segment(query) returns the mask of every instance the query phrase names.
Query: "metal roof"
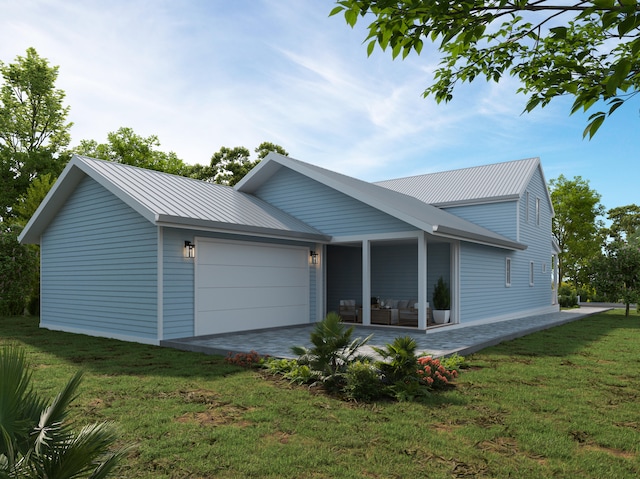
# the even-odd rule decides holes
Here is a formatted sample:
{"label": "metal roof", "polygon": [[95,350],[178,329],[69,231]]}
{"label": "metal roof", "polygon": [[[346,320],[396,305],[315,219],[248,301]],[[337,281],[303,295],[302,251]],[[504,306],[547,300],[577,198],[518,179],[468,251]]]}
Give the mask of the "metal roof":
{"label": "metal roof", "polygon": [[447,171],[376,182],[375,184],[416,198],[423,202],[439,207],[448,206],[485,203],[519,198],[526,188],[534,172],[540,165],[539,157],[527,159]]}
{"label": "metal roof", "polygon": [[112,162],[75,155],[21,234],[20,240],[29,243],[38,243],[40,235],[82,178],[87,174],[151,222],[160,225],[241,232],[326,242],[329,237],[301,221],[252,195],[240,192],[230,187]]}
{"label": "metal roof", "polygon": [[275,153],[271,153],[234,187],[240,191],[253,192],[281,167],[286,167],[326,185],[433,235],[455,238],[510,249],[526,249],[525,245],[510,239],[424,202],[414,197],[371,183],[367,182]]}

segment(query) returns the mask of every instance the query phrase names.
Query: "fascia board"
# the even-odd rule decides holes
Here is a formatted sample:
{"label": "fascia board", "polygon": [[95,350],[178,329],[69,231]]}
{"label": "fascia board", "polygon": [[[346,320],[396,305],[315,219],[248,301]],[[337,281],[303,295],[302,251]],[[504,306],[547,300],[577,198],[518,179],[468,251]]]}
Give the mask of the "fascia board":
{"label": "fascia board", "polygon": [[324,243],[329,243],[331,240],[331,236],[321,234],[317,234],[294,231],[286,231],[270,228],[252,226],[198,219],[189,218],[167,215],[159,215],[156,220],[159,225],[177,228],[184,228],[208,231],[223,232],[231,234],[239,234],[279,238],[283,239],[302,240]]}
{"label": "fascia board", "polygon": [[41,235],[53,218],[61,208],[83,178],[87,175],[106,189],[154,225],[157,220],[156,214],[136,201],[76,155],[74,155],[65,168],[54,185],[44,199],[18,238],[21,243],[39,244]]}
{"label": "fascia board", "polygon": [[518,250],[522,251],[527,249],[527,245],[517,242],[504,239],[495,238],[482,235],[475,233],[471,233],[467,231],[463,231],[453,228],[440,225],[435,225],[432,231],[432,235],[447,237],[480,244],[512,250]]}
{"label": "fascia board", "polygon": [[41,235],[53,218],[65,203],[67,199],[86,175],[77,166],[77,162],[74,157],[67,165],[45,197],[32,216],[18,237],[19,242],[25,244],[39,244]]}
{"label": "fascia board", "polygon": [[[436,224],[432,224],[418,218],[405,211],[392,207],[382,198],[378,198],[374,195],[363,193],[332,177],[307,167],[305,163],[296,161],[288,157],[271,152],[264,161],[274,162],[321,183],[328,187],[340,192],[417,228],[435,235],[450,235],[456,239],[471,241],[509,249],[526,249],[526,246],[519,243],[510,241],[505,238],[495,238],[491,236],[486,236]],[[451,214],[432,205],[427,204],[413,197],[375,185],[370,186],[380,188],[388,195],[400,195],[410,202],[418,202],[422,208],[432,208],[441,214]],[[267,179],[263,177],[260,181]]]}
{"label": "fascia board", "polygon": [[89,176],[128,206],[130,207],[139,214],[153,224],[156,224],[157,220],[157,213],[151,210],[137,201],[110,180],[94,169],[86,163],[80,160],[78,167],[84,171]]}
{"label": "fascia board", "polygon": [[277,161],[277,157],[282,156],[271,151],[266,157],[246,174],[234,187],[238,191],[246,193],[253,193],[262,183],[266,181],[284,166]]}
{"label": "fascia board", "polygon": [[444,209],[453,207],[466,206],[472,206],[488,204],[501,203],[505,202],[516,201],[520,199],[521,195],[519,194],[515,194],[511,195],[507,195],[485,198],[469,200],[463,200],[447,202],[437,203],[432,203],[433,206]]}

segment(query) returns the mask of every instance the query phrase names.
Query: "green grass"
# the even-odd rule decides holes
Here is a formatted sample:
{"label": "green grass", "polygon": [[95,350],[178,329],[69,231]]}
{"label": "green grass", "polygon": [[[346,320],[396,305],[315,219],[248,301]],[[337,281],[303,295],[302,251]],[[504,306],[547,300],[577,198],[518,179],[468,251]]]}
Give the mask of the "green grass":
{"label": "green grass", "polygon": [[640,474],[640,319],[635,314],[626,319],[619,311],[588,318],[487,349],[468,358],[469,368],[462,373],[455,389],[431,395],[426,403],[380,403],[365,405],[347,403],[275,380],[267,380],[258,372],[228,365],[219,357],[38,329],[35,318],[0,318],[0,344],[16,343],[25,347],[34,370],[34,380],[39,392],[55,394],[78,368],[86,371],[79,398],[73,404],[74,418],[82,422],[113,420],[119,424],[124,442],[134,445],[121,471],[123,477],[174,478],[335,478],[473,477],[478,478],[637,478]]}

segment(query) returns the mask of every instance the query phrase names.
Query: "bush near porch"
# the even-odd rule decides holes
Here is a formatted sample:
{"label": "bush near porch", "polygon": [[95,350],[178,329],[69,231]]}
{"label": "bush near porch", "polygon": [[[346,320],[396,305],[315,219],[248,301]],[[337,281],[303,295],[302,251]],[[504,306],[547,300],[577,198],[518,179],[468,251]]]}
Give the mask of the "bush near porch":
{"label": "bush near porch", "polygon": [[640,396],[640,351],[637,346],[640,324],[636,316],[625,318],[620,310],[587,318],[493,347],[465,358],[470,367],[458,378],[455,389],[429,394],[424,402],[381,402],[363,405],[309,393],[308,388],[277,381],[266,381],[257,371],[226,364],[225,358],[38,329],[37,318],[0,318],[0,345],[16,344],[26,349],[37,390],[44,395],[57,391],[80,368],[86,373],[71,414],[85,422],[113,420],[121,427],[123,444],[136,444],[123,462],[122,477],[163,478],[209,477],[323,478],[400,477],[527,477],[636,478],[640,471],[640,420],[637,407]]}

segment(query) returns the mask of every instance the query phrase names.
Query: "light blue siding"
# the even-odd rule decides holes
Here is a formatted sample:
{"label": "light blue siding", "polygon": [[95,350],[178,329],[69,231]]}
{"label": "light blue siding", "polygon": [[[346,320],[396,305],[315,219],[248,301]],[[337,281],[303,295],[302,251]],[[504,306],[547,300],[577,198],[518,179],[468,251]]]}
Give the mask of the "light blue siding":
{"label": "light blue siding", "polygon": [[317,289],[317,281],[316,268],[320,266],[309,266],[309,309],[310,307],[309,316],[309,322],[314,322],[319,321],[323,318],[318,317],[317,312],[317,305],[319,300],[316,293]]}
{"label": "light blue siding", "polygon": [[[551,288],[552,279],[551,262],[552,250],[551,246],[552,238],[551,230],[552,214],[552,208],[549,203],[545,184],[539,170],[536,170],[528,186],[530,202],[529,221],[526,221],[526,195],[524,195],[520,203],[520,240],[529,246],[527,250],[518,255],[527,263],[527,279],[528,277],[528,262],[534,261],[534,280],[533,293],[542,301],[551,304],[552,293]],[[536,220],[536,199],[540,200],[540,218],[539,225]]]}
{"label": "light blue siding", "polygon": [[42,267],[41,326],[99,334],[136,338],[152,342],[157,336],[157,251],[156,228],[93,180],[87,177],[81,182],[41,237]]}
{"label": "light blue siding", "polygon": [[517,240],[517,215],[518,201],[503,202],[475,205],[442,208],[443,210],[511,239]]}
{"label": "light blue siding", "polygon": [[194,258],[184,258],[184,240],[194,241],[194,231],[169,228],[163,228],[163,252],[164,256],[163,269],[163,339],[170,339],[194,336]]}
{"label": "light blue siding", "polygon": [[382,212],[333,189],[286,168],[282,168],[255,192],[257,196],[326,234],[336,236],[375,233],[398,232],[415,230],[415,227]]}
{"label": "light blue siding", "polygon": [[[460,251],[460,297],[462,322],[494,318],[551,306],[552,297],[551,286],[551,210],[545,190],[546,186],[538,169],[527,187],[529,194],[529,213],[527,222],[525,193],[518,203],[519,215],[511,214],[514,219],[519,218],[519,241],[527,245],[527,249],[523,251],[507,251],[492,247],[462,243]],[[511,258],[511,287],[506,287],[505,264],[507,257]],[[540,198],[540,224],[536,224],[535,199]],[[530,262],[534,265],[534,284],[530,285]]]}

